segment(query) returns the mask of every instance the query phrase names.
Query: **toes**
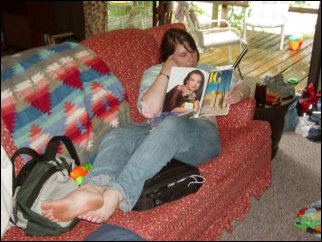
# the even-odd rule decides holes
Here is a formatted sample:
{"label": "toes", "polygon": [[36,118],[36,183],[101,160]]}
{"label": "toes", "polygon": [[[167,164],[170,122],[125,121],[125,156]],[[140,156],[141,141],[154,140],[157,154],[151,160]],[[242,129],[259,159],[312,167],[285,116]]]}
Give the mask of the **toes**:
{"label": "toes", "polygon": [[41,204],[42,211],[43,210],[52,210],[53,204],[55,204],[55,201],[50,201],[52,202],[46,202]]}
{"label": "toes", "polygon": [[85,220],[89,222],[92,222],[92,220],[94,217],[90,215],[81,215],[83,216],[78,216],[79,219]]}
{"label": "toes", "polygon": [[50,220],[56,223],[60,222],[57,220],[59,219],[56,219],[53,215],[50,219],[49,217]]}
{"label": "toes", "polygon": [[84,213],[79,215],[78,218],[81,219],[85,220],[89,217],[87,216],[92,216],[93,214],[92,210],[91,212]]}
{"label": "toes", "polygon": [[101,217],[100,219],[95,222],[97,223],[101,223],[105,222],[104,218]]}
{"label": "toes", "polygon": [[103,216],[95,214],[90,214],[86,215],[80,216],[77,218],[85,220],[89,222],[96,223],[102,223],[104,220]]}
{"label": "toes", "polygon": [[46,210],[42,211],[42,215],[46,218],[54,222],[58,223],[59,221],[55,218],[53,214],[53,210],[51,208],[50,210]]}
{"label": "toes", "polygon": [[48,218],[48,217],[53,215],[53,209],[48,209],[50,210],[44,210],[42,211],[42,215],[47,218]]}
{"label": "toes", "polygon": [[93,217],[93,213],[91,212],[83,214],[82,214],[77,217],[80,219],[90,221],[91,217]]}
{"label": "toes", "polygon": [[91,221],[91,222],[96,223],[102,223],[103,221],[103,217],[101,216],[98,216],[94,217]]}
{"label": "toes", "polygon": [[95,220],[96,216],[95,215],[93,216],[88,216],[86,220],[90,222],[93,222]]}

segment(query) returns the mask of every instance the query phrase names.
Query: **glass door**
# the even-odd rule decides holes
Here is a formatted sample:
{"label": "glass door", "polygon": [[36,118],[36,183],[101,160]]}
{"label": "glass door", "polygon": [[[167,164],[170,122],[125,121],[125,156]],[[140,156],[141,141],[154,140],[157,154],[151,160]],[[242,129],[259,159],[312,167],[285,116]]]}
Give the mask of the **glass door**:
{"label": "glass door", "polygon": [[144,29],[152,27],[153,23],[153,1],[108,1],[108,31],[119,29],[130,28],[135,28]]}

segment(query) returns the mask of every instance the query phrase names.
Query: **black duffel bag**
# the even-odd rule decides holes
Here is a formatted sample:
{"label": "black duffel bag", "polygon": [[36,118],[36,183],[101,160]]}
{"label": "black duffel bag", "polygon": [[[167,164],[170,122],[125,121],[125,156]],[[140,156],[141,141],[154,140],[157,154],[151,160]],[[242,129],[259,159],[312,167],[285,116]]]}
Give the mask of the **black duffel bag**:
{"label": "black duffel bag", "polygon": [[194,166],[184,163],[175,159],[173,159],[154,176],[146,181],[143,188],[142,192],[133,210],[140,211],[149,210],[161,205],[178,199],[193,193],[196,193],[205,181],[205,179],[201,176],[198,168]]}

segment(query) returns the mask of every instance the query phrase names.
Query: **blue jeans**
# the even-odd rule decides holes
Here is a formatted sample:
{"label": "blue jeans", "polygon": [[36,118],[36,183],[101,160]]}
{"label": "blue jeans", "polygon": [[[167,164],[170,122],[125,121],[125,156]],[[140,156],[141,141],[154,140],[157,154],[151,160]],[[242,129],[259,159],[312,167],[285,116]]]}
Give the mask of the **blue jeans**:
{"label": "blue jeans", "polygon": [[126,212],[130,211],[135,205],[142,191],[145,181],[153,176],[173,158],[192,165],[197,165],[207,161],[218,155],[221,149],[221,142],[216,125],[210,121],[201,119],[191,119],[174,116],[170,116],[161,122],[158,127],[150,131],[150,125],[145,123],[134,123],[126,127],[112,130],[105,135],[99,148],[97,156],[93,164],[93,168],[84,179],[82,184],[89,183],[98,186],[107,186],[112,190],[117,190],[124,196],[124,201],[120,204],[119,208]]}
{"label": "blue jeans", "polygon": [[103,223],[100,227],[86,237],[83,241],[147,241],[134,232],[122,227],[106,223]]}

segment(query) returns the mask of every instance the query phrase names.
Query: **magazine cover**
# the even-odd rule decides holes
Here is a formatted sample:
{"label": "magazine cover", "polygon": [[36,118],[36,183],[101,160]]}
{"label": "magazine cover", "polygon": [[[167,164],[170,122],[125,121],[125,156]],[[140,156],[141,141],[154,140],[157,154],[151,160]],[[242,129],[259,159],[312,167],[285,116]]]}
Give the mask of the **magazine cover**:
{"label": "magazine cover", "polygon": [[179,113],[183,114],[191,111],[195,114],[199,112],[201,102],[202,98],[208,78],[209,74],[208,72],[195,68],[172,67],[168,84],[167,91],[163,108],[163,112]]}
{"label": "magazine cover", "polygon": [[214,71],[210,72],[208,80],[205,91],[203,97],[201,108],[198,114],[199,117],[206,116],[210,116],[227,115],[229,110],[229,105],[225,104],[225,99],[226,95],[230,89],[232,80],[233,73],[233,69],[232,69]]}
{"label": "magazine cover", "polygon": [[233,74],[233,68],[231,68],[209,72],[196,68],[173,67],[171,71],[163,112],[177,113],[182,114],[193,111],[195,117],[225,115],[227,115],[229,110],[229,105],[226,104],[224,100],[226,95],[230,88]]}
{"label": "magazine cover", "polygon": [[150,121],[152,128],[156,127],[166,117],[175,115],[185,117],[205,117],[223,115],[227,115],[230,107],[225,102],[225,97],[230,88],[233,74],[233,67],[221,69],[209,72],[196,68],[172,67],[168,84],[163,108],[161,114]]}

